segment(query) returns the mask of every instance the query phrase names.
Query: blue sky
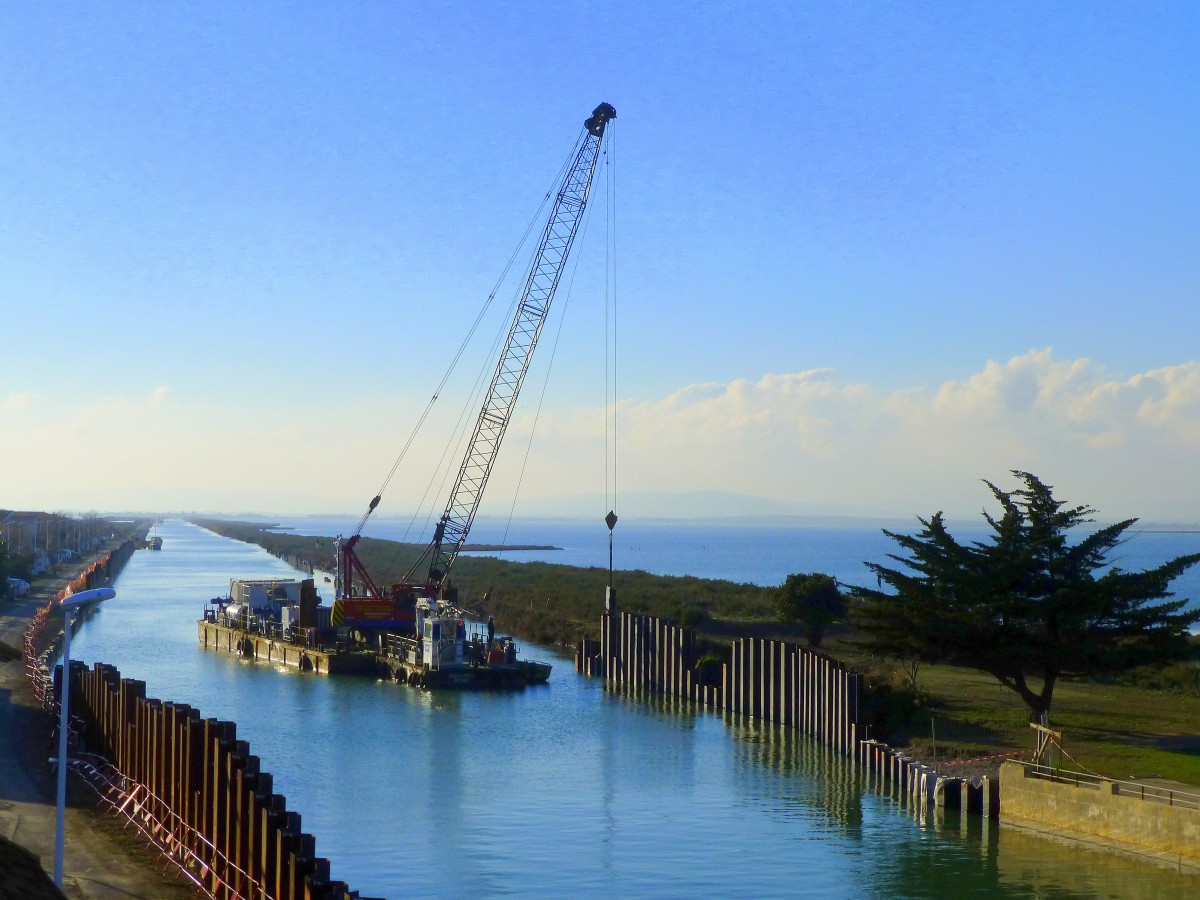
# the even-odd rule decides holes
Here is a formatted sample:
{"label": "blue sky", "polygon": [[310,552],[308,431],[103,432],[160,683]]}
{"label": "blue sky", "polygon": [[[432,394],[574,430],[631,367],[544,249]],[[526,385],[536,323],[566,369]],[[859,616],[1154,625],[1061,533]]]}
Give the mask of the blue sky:
{"label": "blue sky", "polygon": [[[822,512],[974,512],[986,497],[979,480],[1026,468],[1107,514],[1197,520],[1200,437],[1200,259],[1199,14],[1196,4],[230,3],[27,3],[6,9],[0,40],[0,286],[5,354],[0,386],[0,507],[357,511],[373,493],[591,109],[602,100],[618,108],[603,178],[615,177],[619,485],[623,490],[738,491]],[[604,212],[593,212],[522,493],[533,497],[604,490]],[[535,403],[517,419],[494,488],[509,497]],[[389,503],[412,504],[428,476],[402,473]],[[449,420],[437,419],[414,468],[439,451]]]}

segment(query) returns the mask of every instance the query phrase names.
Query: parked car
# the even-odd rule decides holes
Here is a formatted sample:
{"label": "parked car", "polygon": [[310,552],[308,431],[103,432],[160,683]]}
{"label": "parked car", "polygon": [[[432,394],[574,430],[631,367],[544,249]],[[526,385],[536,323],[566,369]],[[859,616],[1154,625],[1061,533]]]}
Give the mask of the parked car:
{"label": "parked car", "polygon": [[25,597],[29,592],[30,588],[30,584],[22,579],[8,576],[7,581],[10,593],[16,597]]}

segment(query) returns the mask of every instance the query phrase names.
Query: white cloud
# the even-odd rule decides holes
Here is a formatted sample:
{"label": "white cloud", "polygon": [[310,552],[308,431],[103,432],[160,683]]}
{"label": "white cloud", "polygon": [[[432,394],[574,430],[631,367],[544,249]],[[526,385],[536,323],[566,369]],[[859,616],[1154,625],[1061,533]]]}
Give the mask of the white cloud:
{"label": "white cloud", "polygon": [[[1050,350],[1041,348],[1003,362],[989,361],[975,374],[934,387],[916,386],[886,393],[823,369],[790,374],[767,374],[758,380],[688,386],[656,402],[626,401],[617,413],[624,487],[631,490],[732,490],[796,502],[843,503],[856,509],[928,513],[939,507],[970,514],[982,504],[979,479],[1003,480],[1010,469],[1027,469],[1063,486],[1067,498],[1111,508],[1114,515],[1200,515],[1200,486],[1180,477],[1195,468],[1191,458],[1200,450],[1200,367],[1194,361],[1117,380],[1090,359],[1056,360]],[[571,416],[539,427],[538,443],[547,442],[542,472],[562,471],[560,491],[589,477],[569,464],[577,457],[562,448],[594,437],[604,418],[601,410],[578,410]]]}
{"label": "white cloud", "polygon": [[[884,391],[825,369],[765,375],[758,379],[688,385],[655,400],[625,399],[616,408],[619,488],[623,491],[733,491],[836,510],[911,515],[936,511],[973,516],[989,498],[979,479],[1006,483],[1009,469],[1030,470],[1055,486],[1063,500],[1091,504],[1106,518],[1133,516],[1195,520],[1200,516],[1200,485],[1192,476],[1200,446],[1200,364],[1189,362],[1115,379],[1091,359],[1056,360],[1049,349],[1038,349],[944,383]],[[374,425],[370,440],[350,442],[325,418],[211,399],[199,404],[159,386],[143,394],[104,397],[23,429],[20,438],[0,432],[8,472],[22,475],[0,489],[11,505],[57,507],[180,506],[238,508],[237,497],[260,510],[299,511],[355,510],[370,498],[407,435],[405,423],[364,411],[347,420]],[[612,436],[612,421],[601,408],[581,406],[557,413],[543,410],[524,477],[524,497],[601,492],[606,484],[605,434]],[[421,466],[436,459],[447,436],[437,426],[423,436],[385,497],[389,509],[402,510],[419,498],[427,482]],[[512,495],[533,416],[526,412],[514,422],[488,492],[489,503]],[[32,403],[7,398],[5,407]]]}
{"label": "white cloud", "polygon": [[15,392],[6,396],[0,406],[0,413],[13,413],[18,412],[27,408],[31,405],[36,396],[31,392]]}

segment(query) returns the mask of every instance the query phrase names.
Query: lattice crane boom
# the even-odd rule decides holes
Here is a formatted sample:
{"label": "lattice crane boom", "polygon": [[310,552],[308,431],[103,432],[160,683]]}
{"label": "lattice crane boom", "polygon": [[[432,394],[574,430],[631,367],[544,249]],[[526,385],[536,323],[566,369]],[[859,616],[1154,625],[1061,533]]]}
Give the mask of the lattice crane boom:
{"label": "lattice crane boom", "polygon": [[528,272],[512,322],[444,512],[435,529],[433,541],[405,578],[409,582],[427,559],[428,565],[427,584],[440,587],[465,541],[476,514],[533,355],[585,210],[607,123],[617,115],[612,105],[602,102],[585,122],[586,133],[564,177]]}
{"label": "lattice crane boom", "polygon": [[[490,475],[583,216],[608,123],[617,116],[614,107],[602,102],[584,123],[584,133],[563,178],[521,291],[514,317],[444,511],[435,528],[434,537],[402,581],[385,590],[373,580],[355,553],[364,523],[381,499],[376,495],[351,538],[338,541],[338,598],[332,610],[333,625],[388,628],[411,626],[416,596],[436,596],[466,539]],[[414,581],[423,564],[428,566],[424,580]],[[356,582],[367,594],[355,596]]]}

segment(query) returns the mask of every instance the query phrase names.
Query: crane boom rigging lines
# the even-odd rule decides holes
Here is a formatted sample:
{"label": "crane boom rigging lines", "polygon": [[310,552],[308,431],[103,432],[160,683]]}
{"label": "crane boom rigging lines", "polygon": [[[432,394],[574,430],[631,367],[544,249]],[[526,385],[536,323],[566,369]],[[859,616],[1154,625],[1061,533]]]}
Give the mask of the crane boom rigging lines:
{"label": "crane boom rigging lines", "polygon": [[[332,625],[375,634],[382,629],[420,630],[423,622],[432,628],[430,616],[461,615],[439,597],[447,575],[466,538],[476,514],[552,302],[583,219],[606,128],[617,112],[604,102],[595,108],[563,169],[549,217],[520,292],[514,301],[512,321],[472,430],[444,512],[436,524],[433,538],[401,582],[392,584],[386,590],[374,580],[356,553],[364,523],[380,502],[382,491],[372,499],[355,532],[348,539],[337,538],[336,599],[330,614]],[[415,437],[415,430],[383,483],[385,488]],[[424,579],[413,578],[424,564],[429,565]],[[443,378],[430,402],[436,399],[445,383]],[[463,352],[461,346],[451,365],[452,370]],[[438,668],[432,656],[424,661]],[[487,303],[494,299],[497,285]]]}
{"label": "crane boom rigging lines", "polygon": [[607,103],[599,105],[585,124],[586,133],[563,180],[524,283],[517,308],[446,507],[436,527],[434,539],[404,580],[409,582],[426,559],[429,565],[427,584],[440,584],[450,569],[469,532],[526,375],[580,223],[587,201],[606,125],[617,113]]}
{"label": "crane boom rigging lines", "polygon": [[[479,311],[441,378],[379,489],[353,531],[354,536],[360,535],[368,519],[374,511],[408,451],[415,442],[425,422],[442,392],[494,299],[501,285],[505,280],[540,213],[554,192],[552,187],[546,194],[501,273],[483,305]],[[575,149],[554,178],[554,184],[558,184],[562,174],[575,154]]]}

